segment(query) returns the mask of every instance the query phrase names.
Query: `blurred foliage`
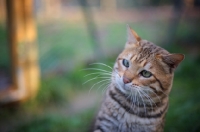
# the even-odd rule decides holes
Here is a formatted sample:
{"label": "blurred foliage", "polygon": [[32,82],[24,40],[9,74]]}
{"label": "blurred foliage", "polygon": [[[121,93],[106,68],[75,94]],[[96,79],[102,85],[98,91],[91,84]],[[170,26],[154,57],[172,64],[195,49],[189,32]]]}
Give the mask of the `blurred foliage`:
{"label": "blurred foliage", "polygon": [[200,112],[200,103],[199,105],[200,100],[199,96],[200,90],[199,88],[200,84],[199,80],[200,76],[200,70],[197,69],[200,67],[200,56],[195,57],[188,55],[187,54],[185,59],[178,70],[175,75],[174,83],[172,91],[170,95],[170,104],[166,120],[166,128],[165,126],[166,131],[175,132],[180,131],[185,132],[189,131],[194,132],[196,132],[200,130],[200,126],[199,121],[200,115],[199,110]]}
{"label": "blurred foliage", "polygon": [[9,67],[10,62],[9,59],[9,55],[7,43],[7,35],[6,28],[4,26],[0,25],[0,68],[3,68],[5,70],[10,70],[8,69]]}
{"label": "blurred foliage", "polygon": [[94,111],[92,110],[87,110],[89,111],[85,111],[81,114],[74,115],[72,116],[66,117],[66,115],[60,115],[54,114],[44,115],[41,117],[39,116],[28,122],[21,125],[15,130],[12,132],[47,132],[45,131],[52,132],[60,132],[64,131],[73,132],[78,132],[83,131],[81,132],[86,132],[90,129],[91,125],[90,119],[91,120],[92,120],[94,115],[90,113],[94,113]]}
{"label": "blurred foliage", "polygon": [[[88,57],[92,55],[91,43],[88,36],[86,29],[82,25],[61,23],[50,23],[46,25],[39,25],[38,28],[38,38],[39,46],[40,64],[41,70],[43,73],[51,71],[56,68],[58,69],[61,68],[65,68],[64,70],[71,68],[74,68],[75,62],[81,62],[78,64],[81,64],[83,57]],[[81,47],[84,46],[84,48],[78,48]],[[49,28],[49,27],[53,27],[54,28]]]}
{"label": "blurred foliage", "polygon": [[179,36],[176,38],[176,42],[177,41],[180,43],[190,45],[194,45],[194,44],[198,45],[200,42],[200,31],[196,29],[199,29],[200,27],[199,23],[200,19],[199,18],[195,20],[191,19],[186,21],[181,21],[178,26],[178,31],[177,29],[176,34]]}
{"label": "blurred foliage", "polygon": [[[21,105],[16,109],[11,108],[1,109],[0,114],[0,123],[12,120],[15,124],[11,131],[15,131],[19,132],[23,131],[30,132],[36,131],[40,132],[47,131],[51,132],[58,131],[67,131],[74,132],[79,131],[86,132],[92,123],[96,108],[89,108],[77,114],[73,113],[68,113],[69,102],[71,98],[76,97],[77,93],[89,90],[99,80],[95,80],[82,85],[86,81],[94,76],[83,77],[86,75],[95,72],[90,70],[82,70],[89,67],[100,68],[106,68],[106,67],[95,65],[88,65],[94,62],[93,53],[87,31],[84,27],[84,25],[80,25],[68,23],[49,23],[49,25],[38,25],[38,37],[39,47],[40,63],[42,74],[41,86],[36,98]],[[176,132],[178,131],[185,132],[189,131],[194,132],[200,130],[200,126],[198,121],[200,117],[200,112],[199,98],[200,90],[198,87],[200,84],[199,80],[200,76],[200,58],[199,54],[193,55],[188,48],[186,49],[183,42],[187,42],[190,48],[196,41],[199,45],[199,32],[196,27],[199,27],[197,22],[192,21],[188,21],[180,24],[176,33],[176,39],[174,43],[166,47],[171,52],[180,52],[186,54],[186,58],[177,70],[175,74],[173,89],[170,95],[170,103],[169,110],[166,117],[166,122],[165,131]],[[104,25],[99,29],[102,33],[100,36],[105,54],[106,58],[102,58],[101,62],[104,62],[112,67],[115,59],[124,46],[126,37],[126,25],[123,23],[113,23]],[[134,23],[130,23],[130,26],[137,31],[140,36],[159,45],[165,44],[164,40],[168,27],[167,22],[161,21],[154,21],[153,23],[145,22]],[[3,27],[0,31],[0,36],[2,43],[6,43],[5,30]],[[6,55],[0,55],[0,64],[7,64],[8,60],[9,60]],[[7,54],[6,47],[1,46],[1,50],[0,54]],[[66,114],[62,112],[66,110]]]}

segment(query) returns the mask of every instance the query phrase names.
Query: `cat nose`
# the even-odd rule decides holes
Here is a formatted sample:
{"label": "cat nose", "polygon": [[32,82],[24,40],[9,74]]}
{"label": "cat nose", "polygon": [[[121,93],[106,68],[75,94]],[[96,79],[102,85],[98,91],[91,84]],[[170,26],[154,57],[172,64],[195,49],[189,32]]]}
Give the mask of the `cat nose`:
{"label": "cat nose", "polygon": [[123,77],[123,80],[124,84],[130,83],[131,81],[131,80],[125,77]]}

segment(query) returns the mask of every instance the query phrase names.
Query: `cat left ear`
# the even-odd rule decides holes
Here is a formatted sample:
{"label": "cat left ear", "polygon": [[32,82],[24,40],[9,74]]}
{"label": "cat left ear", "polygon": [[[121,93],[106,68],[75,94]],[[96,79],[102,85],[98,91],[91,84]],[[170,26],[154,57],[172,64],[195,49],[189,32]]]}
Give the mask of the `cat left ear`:
{"label": "cat left ear", "polygon": [[172,68],[174,68],[175,69],[180,63],[184,58],[184,55],[182,54],[178,54],[174,53],[176,54],[163,55],[162,58],[163,62],[164,62]]}
{"label": "cat left ear", "polygon": [[131,29],[129,25],[127,23],[127,41],[126,46],[132,45],[139,46],[139,43],[138,43],[141,39],[136,32],[132,29]]}

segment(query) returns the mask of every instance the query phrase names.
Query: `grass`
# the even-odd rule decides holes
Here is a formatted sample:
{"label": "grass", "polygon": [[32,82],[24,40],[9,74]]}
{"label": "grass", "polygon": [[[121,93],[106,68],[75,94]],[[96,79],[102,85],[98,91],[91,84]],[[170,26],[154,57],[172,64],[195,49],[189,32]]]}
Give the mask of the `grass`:
{"label": "grass", "polygon": [[[77,94],[87,90],[96,82],[91,82],[85,85],[81,84],[89,78],[84,78],[85,75],[91,73],[90,71],[80,69],[87,68],[89,63],[93,62],[94,51],[92,41],[90,41],[86,28],[82,25],[60,22],[62,23],[50,23],[46,25],[38,25],[38,40],[40,61],[39,59],[42,75],[41,85],[37,97],[33,100],[31,100],[11,110],[7,109],[0,111],[0,123],[12,120],[14,120],[13,127],[8,130],[20,132],[22,131],[31,132],[35,131],[40,132],[47,131],[51,132],[62,131],[76,132],[81,130],[82,132],[87,131],[97,110],[95,106],[79,112],[80,113],[68,113],[69,103],[70,99],[77,96]],[[199,110],[200,112],[199,98],[200,90],[199,88],[200,84],[199,80],[200,76],[200,57],[197,55],[192,57],[190,53],[186,53],[186,58],[177,70],[175,75],[173,88],[170,97],[170,104],[166,119],[165,131],[175,132],[180,131],[185,132],[189,131],[194,132],[200,130],[200,126],[198,121],[200,117]],[[105,54],[101,61],[102,61],[112,66],[118,52],[115,52],[122,50],[126,39],[126,25],[123,23],[113,23],[101,27],[102,34],[100,34],[101,41]],[[167,29],[167,23],[162,21],[157,21],[153,22],[129,23],[138,33],[141,37],[161,45],[162,41],[165,37]],[[188,39],[186,36],[188,31],[192,34],[194,30],[192,23],[190,25],[182,23],[177,33],[177,41]],[[172,52],[186,52],[184,48],[180,48],[180,45],[171,44],[168,50]],[[0,30],[0,37],[6,44],[5,35],[5,30]],[[4,65],[9,60],[0,55],[2,59],[0,64]],[[195,34],[200,34],[195,30]],[[64,115],[63,111],[67,111]],[[199,37],[193,37],[196,39]]]}
{"label": "grass", "polygon": [[24,124],[20,126],[15,130],[13,131],[18,132],[23,132],[21,131],[30,132],[46,132],[44,131],[57,132],[66,131],[73,132],[86,131],[87,131],[90,129],[91,125],[91,120],[93,119],[93,115],[94,111],[90,110],[86,111],[83,112],[83,113],[67,117],[62,115],[51,114],[40,117],[36,117],[32,120],[28,122],[24,125]]}
{"label": "grass", "polygon": [[199,88],[200,84],[199,80],[200,76],[200,70],[196,70],[200,65],[200,56],[199,56],[195,59],[191,59],[192,57],[187,56],[178,72],[176,73],[175,77],[174,84],[170,97],[170,103],[169,110],[167,114],[166,123],[166,131],[175,132],[180,131],[184,132],[188,131],[195,132],[200,130],[199,120],[200,116],[200,103],[199,105],[200,100],[199,96],[200,90]]}

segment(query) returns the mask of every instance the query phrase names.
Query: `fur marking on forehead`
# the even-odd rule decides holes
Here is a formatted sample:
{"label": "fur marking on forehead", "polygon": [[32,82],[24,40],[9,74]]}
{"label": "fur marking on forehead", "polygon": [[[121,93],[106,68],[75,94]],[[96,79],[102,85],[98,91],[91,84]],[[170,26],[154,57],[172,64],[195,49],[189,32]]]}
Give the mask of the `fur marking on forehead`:
{"label": "fur marking on forehead", "polygon": [[125,55],[125,58],[129,60],[131,59],[132,55],[133,54],[129,53]]}
{"label": "fur marking on forehead", "polygon": [[152,64],[151,63],[147,63],[144,67],[144,69],[145,69],[149,70],[152,66]]}

